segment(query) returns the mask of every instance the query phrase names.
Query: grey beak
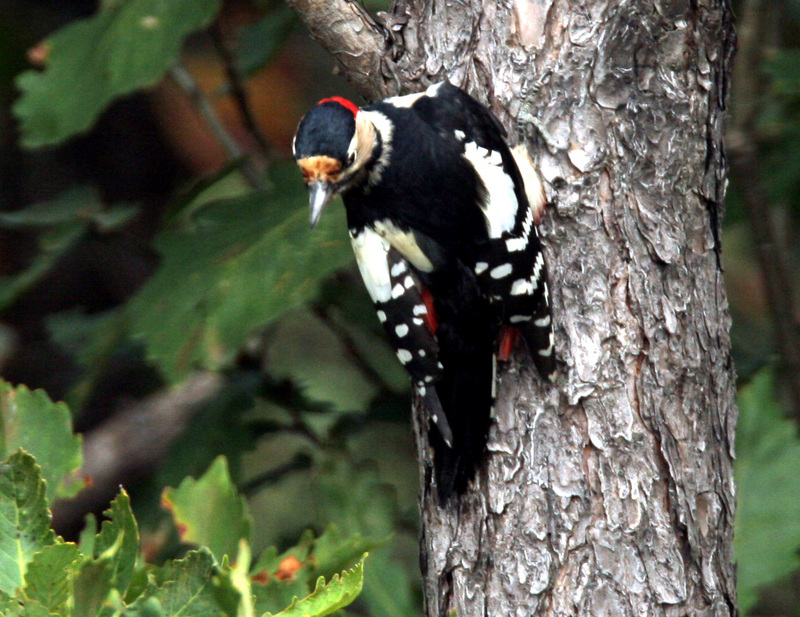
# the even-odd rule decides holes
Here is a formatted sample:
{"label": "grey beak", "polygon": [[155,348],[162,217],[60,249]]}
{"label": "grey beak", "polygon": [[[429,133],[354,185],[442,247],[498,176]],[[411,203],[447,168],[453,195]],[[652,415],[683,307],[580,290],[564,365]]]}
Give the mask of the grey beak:
{"label": "grey beak", "polygon": [[309,186],[310,223],[312,230],[316,225],[324,208],[333,197],[336,191],[333,186],[328,183],[320,181],[314,181]]}

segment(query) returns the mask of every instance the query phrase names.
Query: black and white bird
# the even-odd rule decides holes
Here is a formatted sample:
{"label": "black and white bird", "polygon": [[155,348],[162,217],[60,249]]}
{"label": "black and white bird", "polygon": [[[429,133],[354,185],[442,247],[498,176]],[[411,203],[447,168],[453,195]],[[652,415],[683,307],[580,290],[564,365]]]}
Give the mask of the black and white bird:
{"label": "black and white bird", "polygon": [[428,431],[434,451],[434,468],[439,498],[445,502],[453,492],[463,493],[481,462],[488,436],[495,394],[497,360],[507,360],[519,334],[523,335],[539,373],[549,381],[555,378],[554,341],[545,261],[536,224],[546,206],[542,185],[524,149],[509,149],[502,126],[483,105],[455,86],[443,81],[420,93],[386,99],[361,108],[340,96],[322,100],[301,119],[292,148],[309,190],[312,228],[333,196],[341,193],[346,210],[350,236],[362,278],[400,362],[405,366],[435,430]]}

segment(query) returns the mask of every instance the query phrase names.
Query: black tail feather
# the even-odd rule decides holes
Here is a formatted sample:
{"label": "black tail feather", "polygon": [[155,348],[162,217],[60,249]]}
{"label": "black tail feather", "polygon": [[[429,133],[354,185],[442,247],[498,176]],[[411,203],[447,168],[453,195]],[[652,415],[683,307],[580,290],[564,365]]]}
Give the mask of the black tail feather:
{"label": "black tail feather", "polygon": [[439,358],[444,368],[441,378],[436,382],[435,387],[452,433],[452,448],[448,446],[435,426],[429,426],[429,439],[434,451],[434,470],[440,502],[445,503],[455,494],[463,493],[483,461],[491,421],[494,385],[494,347],[499,327],[499,320],[488,303],[481,295],[472,272],[458,264],[446,274],[446,281],[433,281],[435,289],[447,285],[446,293],[434,294],[435,307],[439,321],[437,336],[439,347]]}
{"label": "black tail feather", "polygon": [[442,362],[446,368],[443,378],[437,383],[437,390],[452,431],[452,448],[448,447],[438,431],[432,428],[429,433],[434,452],[434,465],[439,498],[442,503],[447,502],[453,494],[463,493],[483,461],[491,420],[493,369],[492,350],[491,345],[482,356],[456,357],[447,358],[448,362]]}

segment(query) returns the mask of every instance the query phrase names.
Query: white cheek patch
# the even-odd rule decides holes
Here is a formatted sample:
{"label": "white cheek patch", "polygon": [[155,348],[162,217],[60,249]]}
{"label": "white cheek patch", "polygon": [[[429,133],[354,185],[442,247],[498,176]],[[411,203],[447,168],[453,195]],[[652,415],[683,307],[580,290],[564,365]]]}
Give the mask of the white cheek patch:
{"label": "white cheek patch", "polygon": [[503,169],[501,153],[478,146],[475,142],[467,142],[465,146],[465,151],[463,155],[472,165],[486,188],[486,194],[482,208],[487,222],[487,226],[490,238],[499,238],[505,232],[511,232],[515,225],[518,206],[518,202],[514,190],[514,184],[512,179]]}
{"label": "white cheek patch", "polygon": [[389,243],[371,229],[365,229],[352,237],[351,242],[360,272],[366,288],[374,303],[385,302],[392,298],[392,289],[388,261]]}

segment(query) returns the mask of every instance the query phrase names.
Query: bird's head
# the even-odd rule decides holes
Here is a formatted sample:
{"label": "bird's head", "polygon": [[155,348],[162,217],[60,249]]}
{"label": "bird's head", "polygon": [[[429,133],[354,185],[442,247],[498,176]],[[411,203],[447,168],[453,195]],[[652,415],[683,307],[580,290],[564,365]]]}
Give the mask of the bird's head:
{"label": "bird's head", "polygon": [[371,159],[376,140],[374,127],[367,117],[354,103],[340,97],[333,97],[321,101],[301,119],[293,143],[293,154],[309,189],[310,221],[312,227],[316,225],[324,208],[333,197],[364,180],[365,167]]}

